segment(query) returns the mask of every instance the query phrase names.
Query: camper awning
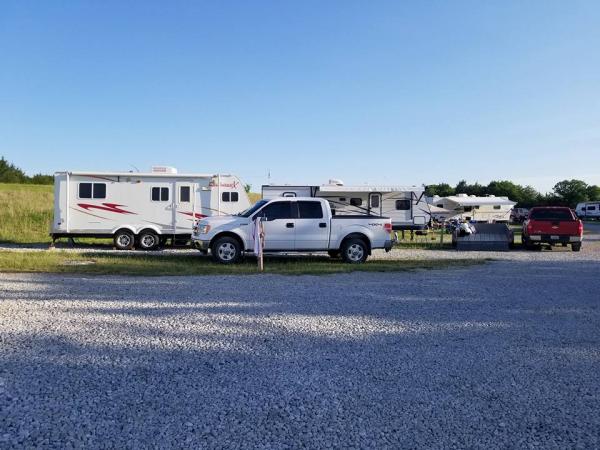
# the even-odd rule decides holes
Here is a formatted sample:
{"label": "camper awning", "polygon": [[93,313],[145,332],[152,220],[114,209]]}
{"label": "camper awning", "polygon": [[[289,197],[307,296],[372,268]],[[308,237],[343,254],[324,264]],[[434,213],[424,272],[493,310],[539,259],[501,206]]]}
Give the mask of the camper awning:
{"label": "camper awning", "polygon": [[320,192],[368,192],[415,192],[419,193],[424,191],[424,187],[420,186],[373,186],[369,185],[361,186],[348,186],[328,185],[318,186]]}
{"label": "camper awning", "polygon": [[503,197],[469,197],[450,196],[444,197],[432,200],[437,203],[438,201],[448,200],[463,206],[486,205],[505,205],[512,206],[516,204],[515,202]]}

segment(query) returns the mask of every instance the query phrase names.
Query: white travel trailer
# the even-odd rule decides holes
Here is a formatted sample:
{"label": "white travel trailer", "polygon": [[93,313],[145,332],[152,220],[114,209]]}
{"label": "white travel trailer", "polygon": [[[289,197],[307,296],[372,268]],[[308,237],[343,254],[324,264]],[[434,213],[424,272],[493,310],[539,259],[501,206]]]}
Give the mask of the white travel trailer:
{"label": "white travel trailer", "polygon": [[433,197],[431,201],[432,207],[439,208],[440,213],[435,216],[439,219],[458,219],[477,222],[509,222],[510,218],[511,212],[516,202],[509,200],[508,197],[498,197],[491,195],[482,197],[464,194],[457,194],[457,195],[445,197]]}
{"label": "white travel trailer", "polygon": [[319,186],[313,185],[262,185],[262,199],[271,199],[277,197],[316,197],[328,199],[334,215],[374,215],[392,218],[393,230],[421,230],[427,228],[430,218],[429,206],[424,198],[424,186],[375,186],[371,185],[355,186],[345,186],[340,180],[330,180],[328,184]]}
{"label": "white travel trailer", "polygon": [[575,211],[578,217],[582,219],[600,219],[600,201],[593,201],[589,202],[578,203],[576,207]]}
{"label": "white travel trailer", "polygon": [[117,249],[130,249],[135,246],[147,250],[156,248],[167,240],[187,241],[191,235],[193,224],[196,219],[214,215],[235,214],[248,208],[250,203],[243,184],[238,177],[230,175],[194,174],[178,174],[176,169],[167,167],[154,167],[150,173],[118,172],[57,172],[55,176],[54,199],[54,219],[51,231],[52,241],[64,237],[90,237],[113,238]]}

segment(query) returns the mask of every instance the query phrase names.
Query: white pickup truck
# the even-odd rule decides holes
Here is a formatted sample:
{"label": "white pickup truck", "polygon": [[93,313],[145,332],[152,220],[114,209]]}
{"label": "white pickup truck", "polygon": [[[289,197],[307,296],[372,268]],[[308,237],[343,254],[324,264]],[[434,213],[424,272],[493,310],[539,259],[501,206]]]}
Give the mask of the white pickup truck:
{"label": "white pickup truck", "polygon": [[361,263],[366,260],[372,249],[384,248],[388,252],[392,246],[391,234],[392,228],[391,218],[364,215],[332,216],[330,205],[325,199],[296,197],[281,197],[270,200],[261,200],[247,210],[237,215],[229,216],[213,216],[200,220],[193,228],[192,241],[196,248],[204,252],[210,250],[213,258],[216,262],[227,264],[239,261],[244,252],[253,252],[254,244],[254,221],[258,216],[262,219],[264,234],[264,252],[306,252],[327,251],[331,257],[341,257],[348,263]]}

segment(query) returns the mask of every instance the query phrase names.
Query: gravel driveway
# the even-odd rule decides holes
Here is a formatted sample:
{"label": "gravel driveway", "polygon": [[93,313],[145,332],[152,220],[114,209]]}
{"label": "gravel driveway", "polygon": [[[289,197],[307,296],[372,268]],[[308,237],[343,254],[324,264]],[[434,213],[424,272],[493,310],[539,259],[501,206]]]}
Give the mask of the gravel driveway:
{"label": "gravel driveway", "polygon": [[366,447],[393,448],[511,447],[526,448],[600,448],[600,269],[597,261],[499,262],[468,268],[395,274],[359,273],[321,277],[245,276],[166,278],[81,277],[52,275],[0,274],[0,447],[88,447],[135,448],[146,447],[297,448]]}

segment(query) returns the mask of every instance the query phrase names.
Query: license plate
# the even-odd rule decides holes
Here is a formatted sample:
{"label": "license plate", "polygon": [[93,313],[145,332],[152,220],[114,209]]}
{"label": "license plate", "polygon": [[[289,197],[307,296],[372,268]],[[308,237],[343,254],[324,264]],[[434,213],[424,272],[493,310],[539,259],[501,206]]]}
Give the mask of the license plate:
{"label": "license plate", "polygon": [[558,240],[561,238],[557,235],[552,235],[551,238],[553,240]]}

